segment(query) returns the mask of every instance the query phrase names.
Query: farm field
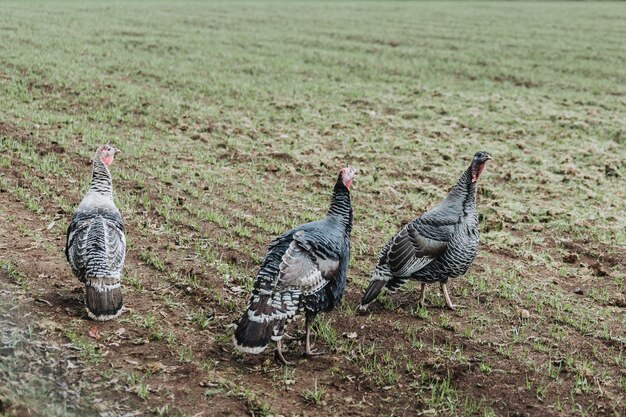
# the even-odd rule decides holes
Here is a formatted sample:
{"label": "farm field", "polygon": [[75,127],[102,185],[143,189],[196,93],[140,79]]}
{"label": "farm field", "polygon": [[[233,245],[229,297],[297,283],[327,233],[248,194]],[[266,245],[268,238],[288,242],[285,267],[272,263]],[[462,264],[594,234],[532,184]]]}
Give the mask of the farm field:
{"label": "farm field", "polygon": [[[9,416],[418,416],[571,416],[626,415],[626,43],[626,7],[621,3],[317,1],[182,2],[146,1],[4,1],[0,3],[0,415]],[[245,308],[255,273],[269,241],[290,227],[325,216],[338,170],[349,163],[358,170],[351,192],[354,214],[348,285],[342,308],[317,317],[313,342],[326,355],[302,359],[304,319],[289,325],[285,355],[295,366],[276,366],[270,349],[257,357],[234,353],[231,326]],[[437,286],[428,286],[426,308],[417,308],[419,284],[374,301],[365,315],[356,310],[382,246],[400,227],[443,199],[478,149],[493,155],[478,183],[481,247],[469,274],[450,283],[451,297],[464,308],[448,311]],[[89,186],[91,156],[98,145],[109,142],[122,150],[111,168],[117,205],[125,218],[128,248],[123,280],[126,311],[115,321],[97,323],[87,319],[82,303],[83,285],[74,277],[64,255],[65,233],[72,212]]]}

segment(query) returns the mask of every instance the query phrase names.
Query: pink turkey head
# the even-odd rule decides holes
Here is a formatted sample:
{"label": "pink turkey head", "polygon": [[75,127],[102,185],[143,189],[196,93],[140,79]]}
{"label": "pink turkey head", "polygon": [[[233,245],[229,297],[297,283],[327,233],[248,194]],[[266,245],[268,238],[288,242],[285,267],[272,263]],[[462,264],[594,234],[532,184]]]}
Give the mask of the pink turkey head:
{"label": "pink turkey head", "polygon": [[349,166],[342,168],[340,171],[341,178],[344,186],[349,190],[352,182],[354,178],[356,172],[354,168],[350,166]]}
{"label": "pink turkey head", "polygon": [[120,150],[108,144],[107,145],[103,145],[98,148],[95,154],[93,159],[101,161],[104,165],[108,167],[113,161],[114,157],[116,153],[120,152]]}
{"label": "pink turkey head", "polygon": [[474,156],[471,164],[472,182],[473,183],[477,182],[478,178],[481,174],[484,168],[487,161],[493,159],[488,153],[483,151],[478,151]]}

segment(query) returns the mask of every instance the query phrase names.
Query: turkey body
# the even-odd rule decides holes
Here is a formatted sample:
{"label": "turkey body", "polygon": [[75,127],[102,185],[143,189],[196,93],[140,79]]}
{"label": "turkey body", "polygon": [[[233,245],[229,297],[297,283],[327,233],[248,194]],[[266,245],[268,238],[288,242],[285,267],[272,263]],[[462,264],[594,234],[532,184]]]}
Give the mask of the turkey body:
{"label": "turkey body", "polygon": [[392,293],[411,279],[422,282],[421,303],[423,300],[425,283],[441,283],[447,306],[454,309],[447,292],[446,284],[448,280],[465,274],[475,259],[479,243],[478,216],[476,209],[476,181],[482,171],[485,161],[492,158],[487,154],[481,151],[475,155],[471,165],[464,173],[444,201],[405,226],[396,235],[392,237],[382,249],[369,285],[360,304],[365,307],[376,298],[383,288]]}
{"label": "turkey body", "polygon": [[66,256],[74,274],[86,286],[85,304],[89,317],[95,320],[108,320],[120,315],[123,305],[121,286],[121,279],[125,256],[126,245],[123,219],[112,198],[112,181],[107,167],[101,161],[94,161],[92,180],[89,190],[73,214],[67,233]]}
{"label": "turkey body", "polygon": [[341,173],[334,190],[331,206],[327,215],[324,219],[304,224],[286,232],[271,242],[257,274],[247,310],[238,321],[234,336],[235,345],[239,350],[249,353],[261,353],[272,340],[278,343],[277,354],[282,363],[286,362],[282,356],[280,344],[286,323],[301,311],[305,312],[307,336],[307,353],[311,353],[309,342],[309,327],[317,313],[329,311],[341,303],[346,284],[350,251],[350,235],[352,223],[352,211],[348,188],[344,185]]}

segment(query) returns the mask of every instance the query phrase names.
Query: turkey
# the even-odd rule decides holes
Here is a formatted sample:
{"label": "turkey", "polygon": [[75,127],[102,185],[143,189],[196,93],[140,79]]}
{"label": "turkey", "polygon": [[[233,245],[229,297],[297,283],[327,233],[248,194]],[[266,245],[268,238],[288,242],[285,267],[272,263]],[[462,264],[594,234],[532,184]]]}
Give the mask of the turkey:
{"label": "turkey", "polygon": [[352,225],[352,210],[349,190],[356,171],[350,166],[341,169],[335,186],[330,207],[325,218],[301,225],[284,233],[269,244],[268,251],[261,263],[255,282],[247,309],[237,323],[234,335],[234,342],[237,349],[242,352],[256,354],[263,352],[271,340],[277,343],[275,359],[284,365],[288,364],[283,355],[281,342],[286,323],[299,312],[304,309],[306,332],[305,356],[315,355],[310,346],[310,326],[318,313],[330,311],[341,302],[345,288],[349,260],[350,236]]}
{"label": "turkey", "polygon": [[67,233],[65,254],[75,276],[85,284],[86,289],[84,301],[88,315],[91,319],[101,321],[113,319],[121,313],[123,305],[121,289],[121,275],[124,262],[126,245],[123,219],[113,200],[112,179],[109,169],[115,154],[120,150],[108,145],[103,145],[98,148],[92,159],[92,177],[88,191],[73,214]]}
{"label": "turkey", "polygon": [[487,161],[492,159],[488,153],[482,151],[475,154],[470,165],[452,189],[444,201],[405,226],[383,247],[377,264],[372,275],[370,283],[362,299],[360,308],[363,312],[385,287],[388,292],[394,292],[411,278],[421,282],[420,306],[423,304],[426,283],[439,282],[448,308],[455,309],[450,299],[446,285],[449,278],[454,278],[465,274],[476,256],[479,241],[478,216],[476,209],[476,193],[477,181],[483,170]]}

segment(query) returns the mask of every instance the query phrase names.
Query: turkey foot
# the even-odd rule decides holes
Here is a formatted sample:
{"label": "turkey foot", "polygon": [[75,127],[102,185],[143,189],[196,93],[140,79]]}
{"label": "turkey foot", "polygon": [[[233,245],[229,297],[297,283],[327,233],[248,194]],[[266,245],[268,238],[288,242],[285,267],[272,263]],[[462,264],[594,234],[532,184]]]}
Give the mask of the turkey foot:
{"label": "turkey foot", "polygon": [[285,366],[292,365],[292,363],[286,360],[283,355],[282,352],[282,341],[278,340],[277,345],[275,352],[275,361]]}
{"label": "turkey foot", "polygon": [[309,350],[304,352],[303,355],[305,357],[311,357],[320,356],[325,354],[327,353],[323,351],[319,351],[316,349],[309,349]]}
{"label": "turkey foot", "polygon": [[464,308],[464,306],[462,305],[454,305],[451,300],[449,294],[447,290],[447,285],[445,284],[441,284],[441,289],[443,293],[446,305],[449,309],[454,311],[458,308]]}

